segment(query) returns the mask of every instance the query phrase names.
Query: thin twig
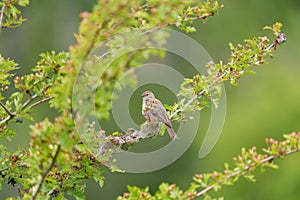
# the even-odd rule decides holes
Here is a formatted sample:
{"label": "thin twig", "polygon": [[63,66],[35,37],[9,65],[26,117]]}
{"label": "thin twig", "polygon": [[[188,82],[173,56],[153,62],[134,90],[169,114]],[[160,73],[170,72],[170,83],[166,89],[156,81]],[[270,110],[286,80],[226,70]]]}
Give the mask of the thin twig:
{"label": "thin twig", "polygon": [[[156,31],[176,24],[176,22],[169,22],[171,23],[161,24],[156,26],[151,29],[148,30],[141,33],[141,35],[149,34]],[[210,14],[194,17],[187,18],[183,21],[195,20],[206,19],[208,17],[213,15],[213,13]],[[98,57],[96,62],[98,62],[102,59],[111,54],[111,52],[107,51],[109,52],[106,52]],[[146,4],[145,6],[147,7]]]}
{"label": "thin twig", "polygon": [[28,105],[28,109],[30,109],[42,103],[52,99],[55,97],[51,96],[48,96],[50,97],[47,97],[30,105],[29,107]]}
{"label": "thin twig", "polygon": [[[200,96],[204,93],[204,89],[202,90],[196,95],[187,102],[184,106],[188,106],[189,105],[193,102]],[[180,108],[176,110],[170,115],[170,119],[171,119],[175,116],[182,111],[182,108]]]}
{"label": "thin twig", "polygon": [[1,172],[5,171],[9,169],[9,167],[5,167],[5,168],[0,169],[0,173]]}
{"label": "thin twig", "polygon": [[[55,97],[51,96],[50,96],[43,99],[34,103],[31,105],[29,105],[30,103],[39,97],[39,93],[38,93],[34,95],[29,97],[26,102],[22,105],[21,110],[23,110],[28,106],[29,110],[30,109],[42,103],[52,99]],[[1,125],[6,123],[12,119],[16,116],[16,112],[10,112],[4,105],[0,100],[0,106],[4,108],[5,110],[9,115],[10,116],[8,116],[2,120],[0,121],[0,125]]]}
{"label": "thin twig", "polygon": [[25,109],[31,102],[37,98],[38,98],[38,94],[36,94],[34,95],[29,97],[25,103],[23,104],[22,109]]}
{"label": "thin twig", "polygon": [[[287,39],[285,34],[283,33],[279,33],[275,39],[273,43],[266,48],[268,50],[276,50],[277,45],[279,45],[285,42],[286,42]],[[190,105],[193,102],[200,96],[204,93],[204,90],[201,90],[201,91],[188,101],[185,105],[186,106]],[[170,115],[170,119],[171,119],[180,112],[182,111],[182,108],[180,108],[176,110]],[[214,82],[207,87],[210,88],[216,84],[216,81]],[[226,72],[219,77],[222,78],[225,74],[226,76]]]}
{"label": "thin twig", "polygon": [[103,58],[111,54],[112,53],[108,51],[106,52],[97,58],[96,62],[98,62]]}
{"label": "thin twig", "polygon": [[153,29],[150,29],[146,31],[142,32],[142,35],[145,35],[156,31],[163,28],[170,26],[175,24],[175,21],[174,23],[170,23],[162,24],[152,28]]}
{"label": "thin twig", "polygon": [[[140,34],[143,35],[148,34],[158,30],[165,27],[169,26],[171,24],[163,24],[165,25],[160,25],[158,26],[143,32]],[[108,51],[104,53],[97,58],[96,62],[98,62],[104,58],[110,55],[111,53],[112,52]],[[124,45],[120,45],[116,47],[117,49],[122,47]]]}
{"label": "thin twig", "polygon": [[54,165],[56,161],[56,160],[61,148],[61,145],[59,144],[58,143],[57,148],[54,155],[52,160],[50,164],[44,173],[43,173],[41,178],[37,185],[33,188],[35,188],[32,195],[30,199],[33,200],[35,200],[39,192],[46,177]]}
{"label": "thin twig", "polygon": [[0,106],[4,109],[7,114],[9,114],[9,116],[13,117],[15,114],[9,111],[9,110],[0,100]]}
{"label": "thin twig", "polygon": [[[184,106],[187,106],[194,102],[197,98],[198,100],[198,97],[204,94],[205,90],[203,88],[202,90],[187,102]],[[182,108],[180,108],[176,110],[170,115],[170,119],[171,119],[176,115],[182,111]],[[217,81],[215,81],[209,85],[208,88],[210,88],[219,82]],[[215,76],[219,78],[217,79],[220,79],[227,74],[226,73],[225,71],[222,75],[218,76]]]}
{"label": "thin twig", "polygon": [[[222,180],[211,185],[202,190],[195,195],[195,199],[197,197],[199,197],[216,187],[217,185],[221,185],[223,183],[227,180],[240,174],[244,171],[249,169],[253,167],[252,163],[244,168],[244,170],[239,170],[227,176]],[[259,164],[263,164],[269,162],[270,162],[275,159],[283,155],[279,154],[276,154],[278,155],[272,155],[264,159],[262,159],[259,163]],[[299,151],[298,149],[295,149],[285,153],[285,155],[289,155],[295,153]]]}
{"label": "thin twig", "polygon": [[[0,172],[3,172],[10,169],[10,167],[7,167],[0,169]],[[25,164],[21,164],[16,167],[27,167],[27,165]]]}
{"label": "thin twig", "polygon": [[5,5],[3,1],[2,6],[2,7],[0,15],[0,33],[1,31],[2,25],[3,15],[4,17]]}
{"label": "thin twig", "polygon": [[278,33],[278,34],[274,41],[271,45],[267,47],[267,50],[271,50],[272,49],[276,50],[277,45],[279,45],[285,42],[286,42],[287,39],[286,34],[282,33]]}
{"label": "thin twig", "polygon": [[0,121],[0,125],[4,124],[13,118],[9,115],[10,116],[8,116],[2,120]]}
{"label": "thin twig", "polygon": [[[33,95],[33,97],[29,92],[29,97],[27,101],[22,105],[22,110],[26,108],[32,101],[39,97],[39,95],[44,93],[50,86],[51,85],[47,85],[46,88],[45,88],[41,91],[40,92]],[[32,107],[34,107],[33,105]]]}
{"label": "thin twig", "polygon": [[145,9],[149,9],[154,7],[154,5],[150,6],[149,7],[148,3],[145,4],[139,7],[133,12],[128,16],[133,17],[134,17],[134,15],[140,11]]}

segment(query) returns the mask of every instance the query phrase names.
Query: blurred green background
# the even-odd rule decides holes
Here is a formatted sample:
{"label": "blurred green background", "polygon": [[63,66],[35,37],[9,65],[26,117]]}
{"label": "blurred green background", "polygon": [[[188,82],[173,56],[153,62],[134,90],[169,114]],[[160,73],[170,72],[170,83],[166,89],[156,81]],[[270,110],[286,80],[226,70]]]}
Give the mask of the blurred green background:
{"label": "blurred green background", "polygon": [[[126,191],[126,185],[136,185],[140,187],[150,186],[152,192],[156,191],[158,186],[162,182],[176,183],[183,189],[187,188],[195,173],[210,172],[217,170],[223,170],[223,162],[231,163],[232,157],[240,153],[242,147],[249,148],[254,145],[260,148],[264,146],[265,137],[272,137],[280,140],[283,134],[300,130],[300,67],[298,63],[300,56],[300,25],[300,0],[268,0],[262,1],[258,0],[244,1],[234,0],[226,1],[219,1],[226,6],[220,14],[210,19],[204,24],[197,24],[197,33],[191,34],[209,53],[215,61],[224,60],[229,56],[228,42],[236,43],[242,43],[244,39],[259,35],[270,34],[270,32],[262,31],[262,27],[278,21],[284,24],[283,30],[287,35],[288,41],[275,52],[275,58],[269,61],[268,65],[255,69],[258,73],[254,76],[248,75],[239,80],[239,87],[236,88],[226,84],[227,110],[225,125],[221,136],[213,150],[208,156],[200,160],[197,155],[208,124],[210,115],[209,110],[204,110],[201,114],[200,130],[192,145],[181,158],[166,168],[154,172],[142,174],[125,174],[105,172],[106,181],[103,188],[99,188],[97,184],[89,181],[86,192],[87,199],[113,199]],[[79,15],[82,11],[91,11],[96,0],[90,1],[54,0],[50,1],[32,1],[30,7],[23,9],[24,17],[28,19],[20,28],[9,30],[3,29],[0,34],[0,51],[2,56],[11,58],[20,64],[20,69],[15,73],[22,74],[27,72],[38,61],[40,52],[53,50],[58,51],[68,51],[68,47],[75,42],[73,34],[77,32],[78,25],[80,20]],[[253,183],[243,180],[232,186],[226,186],[216,195],[220,196],[224,195],[226,199],[270,199],[274,200],[285,199],[299,199],[300,171],[299,153],[275,162],[280,166],[279,170],[268,170],[264,173],[257,172],[257,182]],[[8,144],[12,150],[18,146],[25,147],[30,139],[26,128],[30,122],[26,122],[16,127],[17,135],[14,141]],[[56,115],[45,106],[35,109],[36,121],[41,120],[48,116],[51,120]],[[17,195],[17,188],[6,185],[0,193],[0,199],[13,195]],[[155,146],[155,140],[150,142]]]}

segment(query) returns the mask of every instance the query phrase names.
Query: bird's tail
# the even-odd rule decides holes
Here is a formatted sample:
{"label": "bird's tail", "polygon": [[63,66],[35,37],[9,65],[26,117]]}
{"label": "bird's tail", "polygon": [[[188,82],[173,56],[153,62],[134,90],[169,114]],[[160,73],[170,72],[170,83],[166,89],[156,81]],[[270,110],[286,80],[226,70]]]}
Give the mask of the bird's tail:
{"label": "bird's tail", "polygon": [[168,132],[170,137],[171,137],[172,141],[173,140],[179,139],[179,138],[175,132],[172,127],[166,126]]}

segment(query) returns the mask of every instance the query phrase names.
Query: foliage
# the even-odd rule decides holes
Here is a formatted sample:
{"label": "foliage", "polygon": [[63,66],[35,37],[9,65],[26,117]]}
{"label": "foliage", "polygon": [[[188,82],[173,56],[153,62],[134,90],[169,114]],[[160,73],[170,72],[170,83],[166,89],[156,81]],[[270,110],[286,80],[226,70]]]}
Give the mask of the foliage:
{"label": "foliage", "polygon": [[[8,128],[6,124],[15,117],[17,123],[22,123],[23,119],[26,118],[30,119],[31,117],[30,113],[31,113],[33,108],[38,105],[55,97],[51,89],[55,85],[61,84],[61,75],[59,71],[61,67],[65,64],[68,59],[68,54],[63,52],[57,54],[53,51],[49,53],[41,53],[41,59],[36,66],[32,68],[32,73],[21,76],[14,76],[14,87],[17,91],[12,93],[9,98],[5,98],[1,93],[1,100],[6,100],[5,104],[1,102],[2,109],[1,114],[2,120],[1,118],[0,124],[3,130],[3,131]],[[3,79],[1,90],[4,91],[8,91],[10,86],[10,82],[9,77],[13,77],[13,74],[9,74],[8,72],[16,69],[17,64],[15,62],[8,59],[6,60],[2,59],[3,71]],[[13,112],[10,110],[14,110]]]}
{"label": "foliage", "polygon": [[209,105],[207,101],[212,101],[217,108],[219,97],[221,94],[221,87],[220,83],[227,81],[229,81],[232,85],[237,86],[237,80],[246,74],[252,74],[256,73],[250,68],[254,66],[261,66],[267,62],[266,59],[273,58],[272,51],[275,50],[277,45],[283,43],[286,39],[285,35],[280,32],[281,24],[277,23],[270,27],[264,29],[271,29],[276,36],[276,38],[272,44],[267,37],[255,37],[251,39],[246,39],[243,44],[238,44],[235,46],[231,43],[229,43],[231,55],[228,59],[227,63],[225,64],[221,61],[217,64],[211,63],[207,63],[207,75],[198,74],[191,78],[186,78],[182,85],[178,96],[182,99],[177,103],[168,109],[172,111],[171,117],[174,117],[176,121],[184,121],[186,118],[191,117],[191,113],[195,111],[200,110]]}
{"label": "foliage", "polygon": [[223,172],[216,172],[201,174],[197,174],[193,177],[193,181],[188,189],[184,191],[174,184],[163,183],[159,186],[159,190],[152,196],[149,192],[149,188],[142,189],[137,187],[128,187],[129,193],[124,193],[122,197],[118,196],[118,200],[133,199],[146,199],[150,200],[163,199],[183,199],[188,200],[195,199],[202,196],[207,200],[212,199],[223,199],[223,197],[213,198],[208,193],[212,191],[217,191],[221,189],[223,185],[232,185],[240,179],[238,178],[244,178],[255,183],[254,171],[258,168],[263,171],[267,168],[278,169],[278,165],[274,164],[276,158],[281,158],[299,151],[299,147],[300,133],[294,133],[284,135],[285,140],[280,141],[270,138],[266,139],[267,148],[262,150],[266,153],[261,153],[257,152],[257,148],[254,146],[248,150],[244,148],[242,149],[241,154],[233,158],[234,164],[232,169],[228,163],[225,163],[225,168]]}
{"label": "foliage", "polygon": [[[111,152],[105,152],[96,158],[85,146],[77,134],[74,122],[78,112],[71,104],[73,88],[78,73],[93,73],[93,71],[81,71],[82,64],[91,59],[100,64],[103,72],[100,79],[101,85],[100,89],[93,85],[87,85],[95,88],[95,105],[98,119],[108,119],[111,106],[112,92],[116,85],[114,81],[123,75],[128,69],[136,67],[152,55],[165,55],[159,50],[148,49],[132,52],[128,55],[115,59],[120,52],[127,51],[123,47],[126,40],[115,35],[134,30],[140,30],[140,34],[144,35],[143,44],[155,43],[159,46],[164,44],[166,36],[158,34],[155,40],[147,35],[163,28],[176,27],[187,33],[197,31],[192,25],[195,20],[205,21],[210,17],[217,14],[223,6],[211,0],[205,2],[177,0],[149,0],[145,1],[133,0],[110,1],[99,0],[91,13],[85,12],[81,14],[82,21],[76,36],[77,41],[70,49],[69,53],[63,52],[57,53],[53,51],[40,54],[41,60],[32,68],[31,73],[23,75],[17,75],[19,65],[11,59],[0,56],[0,139],[12,139],[16,133],[11,127],[11,123],[21,123],[26,119],[32,120],[32,111],[41,104],[48,103],[58,114],[54,121],[47,119],[30,126],[30,134],[31,138],[29,147],[11,152],[4,145],[0,145],[1,180],[0,189],[4,183],[18,186],[19,199],[65,199],[67,194],[79,199],[85,199],[84,192],[87,179],[93,179],[102,187],[104,183],[103,169],[104,165],[113,171],[118,170],[111,159]],[[251,66],[259,66],[265,64],[267,59],[272,57],[272,51],[287,38],[280,32],[281,24],[277,23],[272,27],[266,27],[274,32],[276,37],[273,43],[266,37],[259,37],[246,40],[244,45],[230,45],[231,55],[226,64],[221,63],[207,63],[207,75],[197,74],[193,78],[184,80],[179,94],[181,101],[168,108],[173,121],[183,122],[191,117],[193,112],[201,109],[211,100],[217,102],[220,91],[220,83],[226,80],[236,86],[236,81],[245,74],[252,73]],[[181,191],[176,185],[164,183],[160,186],[159,191],[153,196],[149,193],[148,188],[142,189],[135,187],[128,187],[130,193],[126,193],[122,198],[129,199],[139,198],[144,199],[192,199],[202,194],[199,188],[219,189],[222,184],[233,183],[240,176],[252,177],[250,173],[256,166],[275,166],[256,152],[254,148],[248,151],[243,151],[242,156],[237,158],[236,163],[237,168],[231,170],[226,166],[226,173],[214,173],[201,176],[195,174],[194,182],[186,192]],[[146,130],[155,133],[161,128],[144,126],[140,131],[129,129],[128,133],[122,135],[118,133],[106,137],[103,130],[94,130],[91,126],[83,127],[90,139],[94,141],[96,150],[100,148],[97,139],[103,139],[110,144],[126,149],[130,145],[148,137],[133,138],[133,133],[138,134]],[[24,20],[18,7],[26,7],[30,2],[26,0],[13,1],[1,0],[0,28],[13,28],[19,26]],[[273,159],[298,150],[298,140],[299,134],[291,134],[284,143],[268,140],[270,147],[265,151]],[[97,57],[90,57],[91,53],[99,46],[104,47],[107,51]],[[115,60],[110,68],[105,71],[105,67],[111,60]],[[90,97],[84,96],[76,97],[83,102]],[[85,107],[85,111],[89,112],[89,107]],[[134,39],[133,35],[126,39]]]}
{"label": "foliage", "polygon": [[13,0],[15,1],[8,0],[4,0],[0,2],[1,9],[0,14],[0,29],[3,28],[14,28],[20,26],[26,19],[23,18],[21,14],[22,14],[18,7],[25,7],[29,4],[29,0]]}

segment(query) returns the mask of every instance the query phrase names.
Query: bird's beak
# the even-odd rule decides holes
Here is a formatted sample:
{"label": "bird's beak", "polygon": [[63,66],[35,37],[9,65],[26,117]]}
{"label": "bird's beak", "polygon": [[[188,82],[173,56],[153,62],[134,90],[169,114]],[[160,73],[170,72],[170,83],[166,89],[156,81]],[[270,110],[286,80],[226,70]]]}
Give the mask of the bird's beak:
{"label": "bird's beak", "polygon": [[141,97],[145,97],[147,95],[143,93],[141,96]]}

